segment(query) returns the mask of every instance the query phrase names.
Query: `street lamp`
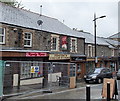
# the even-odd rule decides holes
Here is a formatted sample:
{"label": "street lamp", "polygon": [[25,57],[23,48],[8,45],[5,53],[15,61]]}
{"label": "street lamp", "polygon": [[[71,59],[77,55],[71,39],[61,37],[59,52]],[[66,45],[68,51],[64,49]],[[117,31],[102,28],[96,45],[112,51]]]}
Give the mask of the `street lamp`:
{"label": "street lamp", "polygon": [[96,17],[96,14],[94,12],[94,21],[93,19],[94,23],[94,36],[95,48],[95,68],[97,65],[97,55],[96,42],[96,29],[97,25],[96,24],[96,20],[102,18],[107,17],[105,16]]}

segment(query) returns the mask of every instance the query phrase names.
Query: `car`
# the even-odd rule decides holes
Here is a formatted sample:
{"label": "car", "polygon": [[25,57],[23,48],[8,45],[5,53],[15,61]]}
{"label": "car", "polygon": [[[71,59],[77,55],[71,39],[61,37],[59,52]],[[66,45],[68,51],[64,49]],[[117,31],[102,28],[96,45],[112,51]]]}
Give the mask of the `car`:
{"label": "car", "polygon": [[84,79],[86,83],[94,82],[97,83],[102,83],[104,78],[112,78],[112,73],[110,69],[106,67],[97,67],[91,70],[85,75],[84,74]]}
{"label": "car", "polygon": [[120,80],[120,68],[117,73],[117,79]]}

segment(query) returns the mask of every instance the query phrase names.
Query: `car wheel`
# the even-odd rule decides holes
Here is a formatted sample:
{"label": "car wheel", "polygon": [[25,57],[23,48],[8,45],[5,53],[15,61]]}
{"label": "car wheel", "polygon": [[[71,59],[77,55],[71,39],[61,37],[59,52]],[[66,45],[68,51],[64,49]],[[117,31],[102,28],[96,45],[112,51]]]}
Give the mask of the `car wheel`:
{"label": "car wheel", "polygon": [[99,84],[102,83],[102,79],[98,78],[98,82]]}
{"label": "car wheel", "polygon": [[89,83],[89,81],[84,81],[87,83]]}

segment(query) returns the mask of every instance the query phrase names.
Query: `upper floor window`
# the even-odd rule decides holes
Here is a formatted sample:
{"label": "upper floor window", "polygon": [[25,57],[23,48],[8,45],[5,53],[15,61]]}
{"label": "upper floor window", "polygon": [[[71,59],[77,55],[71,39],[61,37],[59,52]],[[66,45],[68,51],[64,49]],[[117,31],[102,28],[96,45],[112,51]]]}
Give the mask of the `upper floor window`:
{"label": "upper floor window", "polygon": [[77,39],[75,38],[71,38],[71,52],[77,52]]}
{"label": "upper floor window", "polygon": [[57,35],[52,35],[51,40],[51,50],[54,51],[58,51],[59,49],[59,36]]}
{"label": "upper floor window", "polygon": [[25,32],[24,35],[24,46],[27,47],[32,47],[32,33],[29,32]]}
{"label": "upper floor window", "polygon": [[88,45],[88,57],[92,57],[92,45]]}
{"label": "upper floor window", "polygon": [[111,56],[114,56],[114,49],[112,49],[111,52]]}
{"label": "upper floor window", "polygon": [[0,44],[5,44],[5,28],[0,28]]}

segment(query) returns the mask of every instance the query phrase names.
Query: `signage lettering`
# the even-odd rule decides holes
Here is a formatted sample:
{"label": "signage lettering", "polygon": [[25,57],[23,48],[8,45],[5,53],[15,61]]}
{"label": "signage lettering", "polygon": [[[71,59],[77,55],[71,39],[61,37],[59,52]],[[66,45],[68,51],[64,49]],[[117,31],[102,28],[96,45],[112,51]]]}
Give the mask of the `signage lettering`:
{"label": "signage lettering", "polygon": [[49,60],[59,60],[70,59],[70,54],[49,54]]}
{"label": "signage lettering", "polygon": [[43,52],[28,52],[27,54],[26,52],[26,57],[42,57],[45,56],[43,57],[48,56],[48,54]]}

